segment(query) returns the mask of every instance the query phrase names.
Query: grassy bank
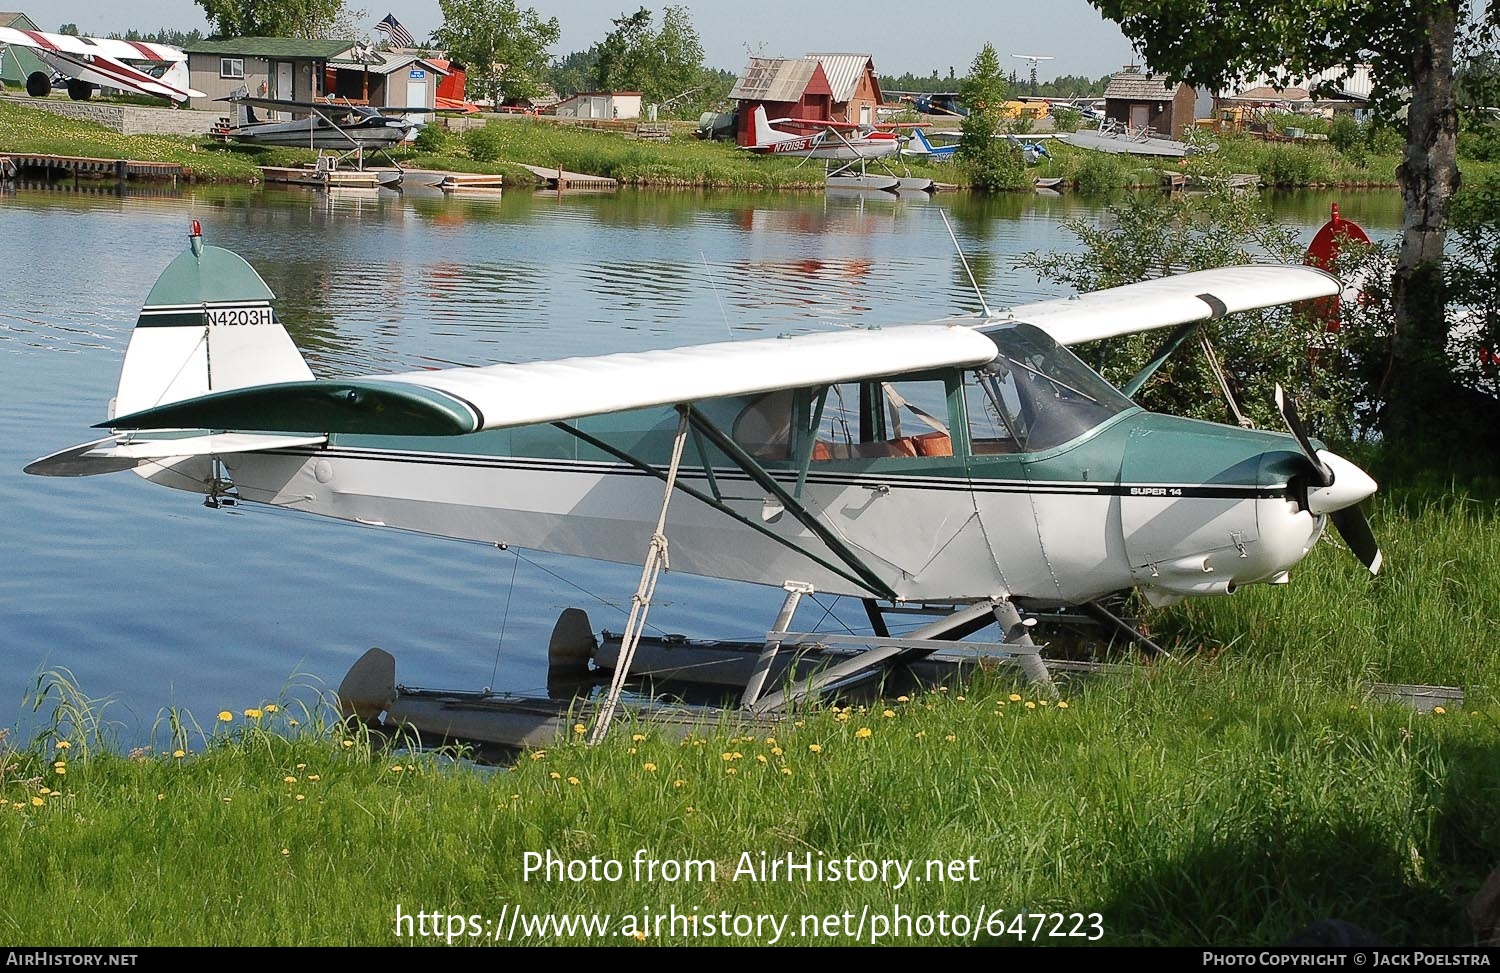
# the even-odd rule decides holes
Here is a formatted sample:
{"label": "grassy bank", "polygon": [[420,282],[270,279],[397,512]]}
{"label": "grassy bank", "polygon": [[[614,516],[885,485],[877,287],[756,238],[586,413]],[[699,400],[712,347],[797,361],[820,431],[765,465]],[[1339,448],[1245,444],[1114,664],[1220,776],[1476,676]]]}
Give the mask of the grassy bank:
{"label": "grassy bank", "polygon": [[[722,732],[679,743],[624,724],[598,749],[569,738],[494,771],[435,755],[382,750],[320,716],[257,698],[226,701],[228,721],[163,716],[154,749],[128,754],[94,737],[82,703],[61,705],[57,729],[0,756],[0,879],[10,892],[0,904],[0,929],[9,942],[33,944],[397,944],[396,911],[478,916],[482,931],[511,912],[610,915],[609,935],[515,933],[521,942],[632,942],[641,917],[667,912],[791,915],[789,943],[850,943],[848,934],[813,936],[801,915],[917,915],[1036,912],[1099,913],[1106,944],[1275,944],[1307,922],[1336,915],[1399,945],[1472,943],[1462,908],[1500,856],[1500,729],[1492,619],[1500,616],[1499,508],[1494,488],[1435,483],[1383,492],[1372,519],[1388,555],[1385,573],[1373,582],[1330,540],[1312,554],[1290,587],[1260,587],[1156,614],[1152,629],[1178,653],[1127,675],[1070,682],[1056,704],[996,673],[970,686],[847,711],[827,707],[799,714],[769,737]],[[752,881],[734,873],[748,851],[752,865],[768,856],[911,860],[926,881]],[[1370,698],[1371,681],[1420,681],[1465,686],[1465,707],[1426,716]],[[525,854],[550,852],[564,860],[622,862],[619,881],[525,876]],[[644,927],[646,944],[766,942],[771,931],[737,937]],[[637,852],[646,859],[709,862],[676,881],[634,875]],[[883,942],[951,943],[962,938],[893,927]],[[927,861],[964,864],[928,876]]]}

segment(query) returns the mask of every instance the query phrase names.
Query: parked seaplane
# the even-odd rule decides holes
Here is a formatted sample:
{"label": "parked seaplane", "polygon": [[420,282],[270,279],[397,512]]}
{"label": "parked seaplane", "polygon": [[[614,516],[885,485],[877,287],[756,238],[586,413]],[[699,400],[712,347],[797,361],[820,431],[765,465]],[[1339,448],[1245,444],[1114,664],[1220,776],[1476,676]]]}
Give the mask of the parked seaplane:
{"label": "parked seaplane", "polygon": [[[55,34],[0,26],[0,48],[11,46],[28,48],[61,79],[65,79],[67,92],[73,100],[87,100],[97,88],[103,87],[167,98],[179,103],[205,94],[190,88],[185,53],[179,48],[155,43]],[[37,70],[26,78],[26,88],[29,95],[40,98],[50,95],[55,78]]]}
{"label": "parked seaplane", "polygon": [[[286,146],[341,151],[388,149],[414,136],[421,123],[413,119],[435,111],[429,108],[379,108],[336,101],[304,101],[251,96],[242,86],[235,93],[217,100],[230,102],[235,108],[235,124],[223,134],[231,140],[254,145]],[[293,115],[290,119],[263,119],[254,114],[257,108],[269,112]]]}
{"label": "parked seaplane", "polygon": [[879,159],[898,154],[902,141],[894,132],[864,129],[855,124],[824,120],[787,118],[776,121],[817,129],[813,134],[796,134],[772,127],[763,106],[757,105],[752,114],[752,143],[745,148],[756,154],[788,155],[842,162],[855,162]]}
{"label": "parked seaplane", "polygon": [[[788,597],[743,699],[749,709],[773,709],[858,672],[927,654],[999,621],[999,644],[1034,680],[1048,677],[1022,613],[1065,606],[1125,625],[1102,606],[1108,597],[1137,588],[1157,603],[1285,582],[1331,521],[1371,573],[1382,556],[1358,505],[1377,485],[1355,465],[1309,440],[1289,399],[1279,402],[1291,435],[1149,413],[1128,397],[1199,324],[1225,314],[1337,294],[1338,278],[1307,266],[1243,266],[1186,274],[1063,299],[912,325],[805,334],[643,352],[317,380],[278,320],[271,291],[248,263],[230,250],[204,245],[195,223],[190,248],[167,267],[150,291],[130,341],[104,438],[36,460],[27,473],[68,477],[129,470],[157,484],[204,495],[209,506],[253,503],[373,525],[618,562],[646,563],[625,638],[638,637],[668,550],[674,571],[786,588]],[[787,630],[799,599],[812,590],[864,598],[877,634],[860,638],[865,651],[798,686],[763,692],[775,653],[803,638]],[[1069,350],[1069,346],[1155,329],[1170,329],[1154,364],[1120,389],[1109,384]],[[921,628],[893,638],[881,613],[919,607],[939,617]]]}

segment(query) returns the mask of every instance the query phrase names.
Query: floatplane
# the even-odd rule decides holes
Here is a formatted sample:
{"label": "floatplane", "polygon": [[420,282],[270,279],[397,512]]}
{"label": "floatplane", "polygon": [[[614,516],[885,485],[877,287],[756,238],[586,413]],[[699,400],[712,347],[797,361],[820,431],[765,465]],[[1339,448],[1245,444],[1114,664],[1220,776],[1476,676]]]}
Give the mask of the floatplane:
{"label": "floatplane", "polygon": [[888,169],[885,176],[867,174],[866,167],[869,162],[878,162],[901,152],[903,140],[895,131],[830,120],[789,118],[777,119],[777,123],[789,123],[814,130],[813,134],[798,134],[773,127],[763,106],[757,105],[751,115],[751,143],[744,148],[755,154],[796,156],[806,160],[812,159],[825,161],[827,186],[836,189],[872,190],[898,193],[903,190],[930,192],[935,188],[932,180],[897,176]]}
{"label": "floatplane", "polygon": [[33,97],[47,97],[55,85],[63,86],[72,100],[87,100],[98,88],[109,88],[168,99],[179,103],[205,94],[190,88],[186,54],[177,47],[149,42],[65,35],[0,26],[0,48],[19,47],[28,49],[54,73],[35,71],[26,76],[26,92]]}
{"label": "floatplane", "polygon": [[[1277,396],[1289,433],[1239,428],[1147,412],[1129,398],[1199,325],[1229,313],[1337,295],[1339,279],[1311,266],[1242,266],[1185,274],[1083,295],[919,323],[566,359],[318,380],[278,320],[271,292],[249,263],[229,250],[204,244],[195,221],[189,249],[169,264],[148,294],[129,343],[105,436],[27,465],[33,475],[78,476],[129,470],[159,485],[203,495],[206,505],[259,504],[370,525],[644,566],[604,702],[593,712],[595,740],[608,728],[663,569],[785,589],[785,602],[750,664],[739,702],[747,714],[767,714],[880,671],[952,649],[981,650],[1016,663],[1029,679],[1048,686],[1048,665],[1029,633],[1038,613],[1074,610],[1135,635],[1108,607],[1111,597],[1137,589],[1154,603],[1230,594],[1251,583],[1283,584],[1331,522],[1370,572],[1379,571],[1382,555],[1359,505],[1377,486],[1361,469],[1309,439],[1290,400]],[[1070,346],[1161,328],[1162,350],[1138,376],[1116,389],[1071,352]],[[792,631],[798,602],[813,592],[862,598],[875,634],[837,637]],[[777,682],[778,659],[815,646],[843,653],[818,671]],[[372,674],[376,712],[395,698],[394,660]],[[884,619],[919,612],[932,621],[895,636]],[[999,642],[959,641],[997,625]]]}

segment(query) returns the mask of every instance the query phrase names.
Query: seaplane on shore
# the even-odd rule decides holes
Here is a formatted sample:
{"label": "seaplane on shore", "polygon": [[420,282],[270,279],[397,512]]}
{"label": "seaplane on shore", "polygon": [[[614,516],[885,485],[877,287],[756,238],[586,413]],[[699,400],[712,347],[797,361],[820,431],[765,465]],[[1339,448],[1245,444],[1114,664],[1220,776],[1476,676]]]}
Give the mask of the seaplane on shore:
{"label": "seaplane on shore", "polygon": [[0,26],[0,47],[26,47],[55,74],[33,71],[26,79],[26,92],[33,97],[47,97],[57,82],[62,82],[72,100],[86,100],[99,88],[110,88],[169,99],[179,103],[204,94],[190,88],[186,54],[181,49],[165,44],[57,34]]}
{"label": "seaplane on shore", "polygon": [[[1371,573],[1382,556],[1358,504],[1377,489],[1368,474],[1309,439],[1289,399],[1278,401],[1290,433],[1247,429],[1146,412],[1129,397],[1198,326],[1225,314],[1336,295],[1338,278],[1307,266],[1242,266],[1192,273],[1056,300],[902,326],[865,328],[627,353],[345,378],[315,378],[276,316],[271,292],[248,262],[227,249],[204,245],[195,222],[190,247],[167,267],[150,291],[131,338],[104,437],[36,460],[27,473],[68,477],[129,470],[156,484],[203,495],[207,505],[260,504],[363,524],[644,566],[596,738],[606,729],[662,569],[677,571],[786,589],[786,600],[740,697],[746,711],[767,713],[879,669],[930,655],[997,623],[1001,641],[984,644],[1045,685],[1049,673],[1026,625],[1032,612],[1076,609],[1130,632],[1106,606],[1111,597],[1137,588],[1154,602],[1230,594],[1251,583],[1282,584],[1331,522]],[[790,630],[799,600],[813,591],[861,598],[875,629],[848,658],[790,686],[766,684],[778,654],[827,640]],[[1107,383],[1068,347],[1158,328],[1167,334],[1153,363],[1119,389]],[[884,616],[918,609],[936,618],[913,632],[891,636]]]}
{"label": "seaplane on shore", "polygon": [[[223,133],[225,138],[247,144],[296,147],[345,152],[389,149],[412,137],[422,123],[413,120],[435,110],[423,107],[379,108],[335,100],[308,101],[251,96],[242,86],[235,93],[217,100],[229,102],[235,109],[235,124]],[[291,115],[289,119],[261,118],[254,113],[257,108],[270,112]]]}

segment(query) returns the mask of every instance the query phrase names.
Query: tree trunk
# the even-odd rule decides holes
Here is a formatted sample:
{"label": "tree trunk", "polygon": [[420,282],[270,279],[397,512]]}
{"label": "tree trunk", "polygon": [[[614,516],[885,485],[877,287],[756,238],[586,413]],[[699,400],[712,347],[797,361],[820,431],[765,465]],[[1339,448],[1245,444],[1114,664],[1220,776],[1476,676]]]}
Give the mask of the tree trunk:
{"label": "tree trunk", "polygon": [[1455,0],[1415,4],[1413,30],[1430,41],[1418,46],[1411,68],[1412,93],[1408,110],[1408,140],[1398,174],[1404,205],[1402,243],[1393,281],[1394,315],[1390,369],[1382,389],[1385,402],[1382,427],[1387,442],[1432,442],[1464,432],[1460,404],[1466,397],[1459,394],[1446,353],[1447,335],[1442,257],[1446,236],[1445,205],[1460,183],[1456,153],[1457,117],[1454,84],[1454,57],[1457,9]]}

